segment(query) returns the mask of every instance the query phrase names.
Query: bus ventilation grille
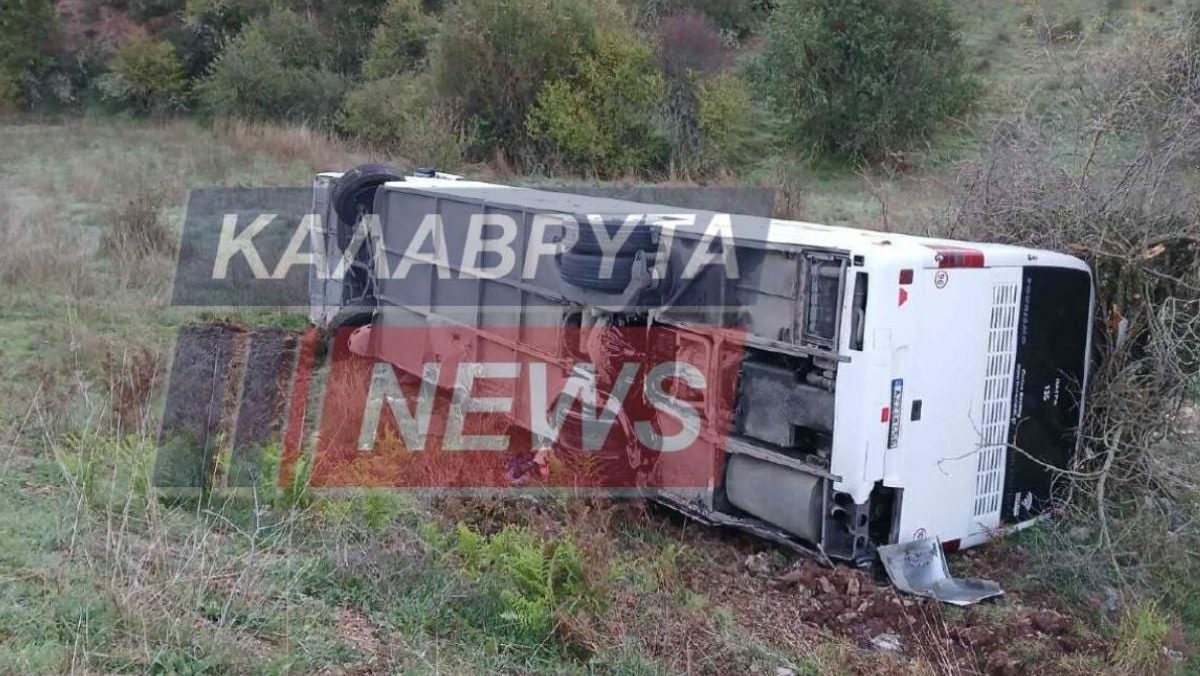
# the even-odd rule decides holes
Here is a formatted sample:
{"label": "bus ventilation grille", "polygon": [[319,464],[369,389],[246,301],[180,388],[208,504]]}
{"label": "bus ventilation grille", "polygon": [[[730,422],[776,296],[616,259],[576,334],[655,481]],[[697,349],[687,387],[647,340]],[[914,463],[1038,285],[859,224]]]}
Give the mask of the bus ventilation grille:
{"label": "bus ventilation grille", "polygon": [[1019,290],[1018,284],[998,284],[993,287],[992,303],[988,336],[987,363],[980,416],[980,444],[977,462],[974,515],[980,517],[999,513],[1003,482],[1003,468],[1006,455],[1017,333]]}

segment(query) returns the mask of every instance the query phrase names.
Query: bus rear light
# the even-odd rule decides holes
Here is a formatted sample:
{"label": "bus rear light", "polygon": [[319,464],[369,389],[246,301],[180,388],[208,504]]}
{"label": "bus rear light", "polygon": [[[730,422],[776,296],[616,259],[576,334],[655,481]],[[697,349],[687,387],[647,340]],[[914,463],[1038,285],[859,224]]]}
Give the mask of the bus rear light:
{"label": "bus rear light", "polygon": [[890,407],[885,407],[881,408],[881,412],[880,419],[881,423],[888,423],[890,419]]}
{"label": "bus rear light", "polygon": [[912,283],[914,278],[914,271],[911,269],[902,269],[899,273],[899,285],[908,285]]}
{"label": "bus rear light", "polygon": [[985,261],[983,252],[979,250],[960,247],[942,246],[932,246],[937,253],[935,258],[939,268],[979,268],[984,267]]}

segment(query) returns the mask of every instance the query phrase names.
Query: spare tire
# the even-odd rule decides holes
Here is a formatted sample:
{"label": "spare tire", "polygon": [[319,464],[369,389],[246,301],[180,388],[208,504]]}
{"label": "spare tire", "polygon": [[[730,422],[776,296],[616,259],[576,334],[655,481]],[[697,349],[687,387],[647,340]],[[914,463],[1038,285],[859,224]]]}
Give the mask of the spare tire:
{"label": "spare tire", "polygon": [[337,231],[339,245],[343,250],[350,243],[354,227],[362,214],[371,212],[377,188],[386,182],[402,180],[402,176],[395,168],[385,164],[363,164],[346,172],[338,179],[331,196],[333,207],[340,221]]}
{"label": "spare tire", "polygon": [[581,252],[572,250],[562,254],[558,262],[560,278],[573,286],[611,293],[618,293],[627,289],[632,277],[632,270],[637,252],[622,253],[615,256],[611,275],[605,279],[601,277],[601,266],[604,258],[601,254]]}
{"label": "spare tire", "polygon": [[[592,223],[586,214],[575,215],[575,223],[577,227],[578,237],[571,251],[598,254],[603,252],[597,237],[597,229],[603,228],[610,240],[625,226],[625,215],[608,215],[603,218],[603,223]],[[656,246],[652,236],[652,229],[643,219],[630,226],[632,230],[627,238],[618,249],[619,255],[641,251],[653,250]]]}

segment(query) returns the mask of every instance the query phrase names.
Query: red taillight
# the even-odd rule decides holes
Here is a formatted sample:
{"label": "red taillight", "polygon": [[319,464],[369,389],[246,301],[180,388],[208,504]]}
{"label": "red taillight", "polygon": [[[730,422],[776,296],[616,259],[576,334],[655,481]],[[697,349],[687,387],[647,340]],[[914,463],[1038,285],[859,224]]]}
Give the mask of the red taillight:
{"label": "red taillight", "polygon": [[940,246],[934,246],[933,249],[937,252],[936,259],[939,268],[980,268],[985,266],[984,252],[978,250],[960,247]]}
{"label": "red taillight", "polygon": [[881,422],[885,423],[889,422],[890,418],[890,407],[883,407],[881,410]]}
{"label": "red taillight", "polygon": [[899,273],[899,284],[904,285],[908,285],[912,283],[914,278],[914,271],[911,269],[902,269]]}

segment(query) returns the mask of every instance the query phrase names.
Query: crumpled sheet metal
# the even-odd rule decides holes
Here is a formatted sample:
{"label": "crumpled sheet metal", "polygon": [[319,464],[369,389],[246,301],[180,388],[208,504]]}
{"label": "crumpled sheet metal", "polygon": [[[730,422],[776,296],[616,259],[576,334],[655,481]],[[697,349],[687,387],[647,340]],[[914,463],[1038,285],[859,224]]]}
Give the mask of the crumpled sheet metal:
{"label": "crumpled sheet metal", "polygon": [[954,578],[950,574],[940,541],[936,538],[924,538],[905,543],[878,547],[878,552],[891,581],[900,591],[937,600],[959,606],[972,605],[986,599],[1004,594],[999,584],[993,581],[976,578]]}

